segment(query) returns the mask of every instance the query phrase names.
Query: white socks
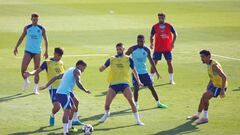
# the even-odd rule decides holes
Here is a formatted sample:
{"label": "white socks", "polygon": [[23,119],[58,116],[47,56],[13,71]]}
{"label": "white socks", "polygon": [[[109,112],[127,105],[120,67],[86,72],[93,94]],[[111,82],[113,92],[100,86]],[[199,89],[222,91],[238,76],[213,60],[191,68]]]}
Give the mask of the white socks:
{"label": "white socks", "polygon": [[38,84],[35,83],[34,86],[33,90],[36,95],[38,95],[39,94],[38,89]]}
{"label": "white socks", "polygon": [[73,121],[78,121],[78,112],[74,112],[73,117]]}
{"label": "white socks", "polygon": [[103,116],[99,119],[99,122],[104,122],[107,118],[108,117],[110,116],[110,111],[108,109]]}
{"label": "white socks", "polygon": [[202,112],[198,112],[195,114],[199,117],[201,113]]}
{"label": "white socks", "polygon": [[136,120],[136,123],[141,126],[143,126],[145,124],[141,122],[138,112],[136,112],[134,113],[133,114]]}
{"label": "white socks", "polygon": [[63,132],[64,134],[68,133],[68,123],[63,123]]}
{"label": "white socks", "polygon": [[157,105],[160,105],[161,103],[159,99],[157,102],[156,100]]}
{"label": "white socks", "polygon": [[72,128],[72,120],[69,120],[68,123],[68,129]]}
{"label": "white socks", "polygon": [[173,73],[169,73],[169,80],[172,81],[173,81]]}
{"label": "white socks", "polygon": [[30,83],[30,82],[27,77],[25,80],[24,78],[23,90],[25,91],[27,87]]}
{"label": "white socks", "polygon": [[208,118],[208,111],[204,111],[203,116],[204,118]]}
{"label": "white socks", "polygon": [[149,76],[150,74],[150,79],[151,79],[153,83],[154,81],[154,73],[150,73]]}

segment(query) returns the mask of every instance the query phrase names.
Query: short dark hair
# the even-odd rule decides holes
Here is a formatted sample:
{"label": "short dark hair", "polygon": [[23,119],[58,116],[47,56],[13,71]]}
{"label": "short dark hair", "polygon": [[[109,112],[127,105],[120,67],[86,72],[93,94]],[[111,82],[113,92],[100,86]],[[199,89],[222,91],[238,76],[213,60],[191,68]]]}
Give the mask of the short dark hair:
{"label": "short dark hair", "polygon": [[144,35],[140,34],[136,37],[142,39],[143,38],[144,39],[145,38]]}
{"label": "short dark hair", "polygon": [[199,53],[199,54],[207,56],[211,56],[211,55],[210,51],[206,50],[201,50]]}
{"label": "short dark hair", "polygon": [[165,17],[167,15],[165,13],[161,12],[157,14],[159,15],[157,16],[161,16]]}
{"label": "short dark hair", "polygon": [[116,47],[123,47],[123,43],[120,42],[116,44]]}
{"label": "short dark hair", "polygon": [[77,67],[79,65],[86,66],[88,65],[82,60],[78,60],[76,64]]}
{"label": "short dark hair", "polygon": [[31,18],[35,17],[39,17],[38,13],[34,12],[36,13],[32,13],[31,15]]}
{"label": "short dark hair", "polygon": [[56,53],[60,55],[63,55],[64,53],[63,49],[59,47],[57,47],[54,49],[54,53]]}

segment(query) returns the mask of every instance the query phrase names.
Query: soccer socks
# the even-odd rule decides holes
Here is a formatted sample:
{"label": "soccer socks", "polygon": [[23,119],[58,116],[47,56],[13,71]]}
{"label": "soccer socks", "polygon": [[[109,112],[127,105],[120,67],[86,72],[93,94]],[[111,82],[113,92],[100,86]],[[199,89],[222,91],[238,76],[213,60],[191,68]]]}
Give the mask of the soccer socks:
{"label": "soccer socks", "polygon": [[38,95],[39,94],[38,89],[38,84],[35,83],[34,86],[33,90],[36,95]]}
{"label": "soccer socks", "polygon": [[143,124],[145,123],[141,122],[139,115],[139,114],[140,113],[137,112],[133,113],[133,114],[136,120],[136,123],[141,126],[145,125]]}
{"label": "soccer socks", "polygon": [[196,115],[196,116],[200,117],[201,112],[197,112]]}
{"label": "soccer socks", "polygon": [[110,111],[108,109],[103,116],[99,119],[99,122],[104,122],[107,118],[108,117],[110,116]]}
{"label": "soccer socks", "polygon": [[68,129],[72,128],[72,120],[69,120],[68,123]]}
{"label": "soccer socks", "polygon": [[169,80],[171,84],[175,84],[173,77],[173,73],[169,73]]}
{"label": "soccer socks", "polygon": [[64,134],[68,133],[68,123],[63,123],[63,132]]}
{"label": "soccer socks", "polygon": [[154,79],[154,73],[150,73],[150,78],[152,81],[153,83]]}
{"label": "soccer socks", "polygon": [[208,111],[204,111],[203,116],[203,118],[208,118]]}
{"label": "soccer socks", "polygon": [[27,77],[25,80],[24,78],[23,90],[25,91],[27,87],[30,83],[30,82]]}
{"label": "soccer socks", "polygon": [[73,121],[78,121],[78,112],[74,112],[73,119]]}

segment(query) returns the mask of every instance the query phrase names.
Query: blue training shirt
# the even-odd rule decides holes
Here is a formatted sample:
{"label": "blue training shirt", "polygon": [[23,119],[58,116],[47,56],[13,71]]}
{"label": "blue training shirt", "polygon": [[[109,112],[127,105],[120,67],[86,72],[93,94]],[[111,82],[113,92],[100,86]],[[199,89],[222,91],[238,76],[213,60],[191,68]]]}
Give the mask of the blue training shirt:
{"label": "blue training shirt", "polygon": [[133,60],[135,68],[138,74],[144,74],[148,73],[147,70],[146,63],[148,55],[150,52],[150,50],[145,46],[142,47],[138,45],[134,45],[136,46],[133,46],[133,50],[131,54],[131,56]]}
{"label": "blue training shirt", "polygon": [[[56,93],[61,94],[65,94],[67,95],[71,93],[69,92],[72,92],[76,82],[75,78],[73,73],[76,68],[74,67],[70,67],[72,68],[67,69],[64,74],[62,78],[59,86]],[[80,69],[79,72],[81,73]]]}
{"label": "blue training shirt", "polygon": [[33,25],[31,24],[27,26],[26,41],[25,51],[28,51],[32,53],[40,54],[41,52],[41,47],[42,37],[43,27],[39,25]]}

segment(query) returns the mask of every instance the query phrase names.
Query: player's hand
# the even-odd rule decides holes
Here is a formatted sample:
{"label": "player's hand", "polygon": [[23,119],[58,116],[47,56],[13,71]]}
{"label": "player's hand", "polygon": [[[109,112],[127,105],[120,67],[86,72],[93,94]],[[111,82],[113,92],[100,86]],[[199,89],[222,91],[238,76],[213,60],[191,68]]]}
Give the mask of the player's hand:
{"label": "player's hand", "polygon": [[41,86],[40,85],[39,90],[43,90],[47,88],[46,86]]}
{"label": "player's hand", "polygon": [[18,49],[16,47],[13,52],[15,56],[17,55],[18,51]]}
{"label": "player's hand", "polygon": [[153,49],[153,44],[151,44],[150,47],[150,49]]}
{"label": "player's hand", "polygon": [[22,75],[26,78],[28,78],[30,75],[30,73],[28,72],[26,72]]}
{"label": "player's hand", "polygon": [[138,82],[138,86],[141,87],[145,86],[140,82]]}
{"label": "player's hand", "polygon": [[86,93],[91,94],[91,91],[87,90],[85,90]]}
{"label": "player's hand", "polygon": [[43,57],[46,59],[48,58],[48,52],[47,51],[45,52]]}
{"label": "player's hand", "polygon": [[156,72],[157,79],[161,79],[162,78],[158,72]]}
{"label": "player's hand", "polygon": [[224,98],[225,96],[225,91],[223,90],[221,90],[220,94],[220,98]]}

